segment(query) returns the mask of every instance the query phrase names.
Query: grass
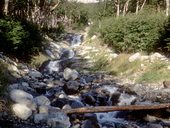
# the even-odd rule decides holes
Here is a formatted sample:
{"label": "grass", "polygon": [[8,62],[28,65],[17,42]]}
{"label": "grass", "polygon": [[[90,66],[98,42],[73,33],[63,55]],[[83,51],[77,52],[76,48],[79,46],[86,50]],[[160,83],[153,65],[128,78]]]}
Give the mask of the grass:
{"label": "grass", "polygon": [[9,82],[10,78],[9,80],[9,73],[7,64],[4,63],[0,61],[0,95],[1,95],[6,87],[6,86]]}
{"label": "grass", "polygon": [[[101,71],[117,77],[117,78],[124,79],[128,79],[137,83],[156,83],[161,82],[165,80],[170,80],[170,70],[167,69],[168,65],[170,65],[170,63],[164,61],[158,60],[153,63],[151,63],[148,61],[142,61],[138,60],[133,62],[129,62],[128,59],[131,55],[132,54],[119,54],[119,56],[117,58],[113,59],[112,60],[107,51],[107,48],[109,47],[102,46],[101,42],[99,42],[99,39],[90,42],[86,42],[89,43],[87,44],[94,47],[99,50],[99,52],[89,51],[86,55],[90,56],[93,61],[94,61],[93,66],[89,68],[90,71],[94,71],[96,72]],[[141,53],[142,55],[146,55],[146,53]],[[142,66],[140,65],[144,65],[144,69]]]}
{"label": "grass", "polygon": [[39,53],[39,55],[33,57],[30,63],[33,67],[37,68],[37,67],[41,66],[41,64],[45,61],[49,59],[45,54],[41,53]]}
{"label": "grass", "polygon": [[136,81],[138,83],[154,83],[166,80],[170,80],[170,70],[167,70],[168,63],[162,62],[156,62],[152,64],[153,65],[148,66],[146,70]]}

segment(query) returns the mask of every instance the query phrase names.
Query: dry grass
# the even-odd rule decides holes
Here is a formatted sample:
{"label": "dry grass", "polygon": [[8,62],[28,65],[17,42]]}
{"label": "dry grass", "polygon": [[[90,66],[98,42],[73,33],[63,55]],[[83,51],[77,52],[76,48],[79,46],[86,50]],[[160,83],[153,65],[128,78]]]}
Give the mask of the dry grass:
{"label": "dry grass", "polygon": [[165,62],[159,61],[158,61],[152,64],[148,65],[145,71],[136,81],[138,83],[154,83],[166,80],[170,80],[170,70],[167,69],[167,66],[170,64]]}
{"label": "dry grass", "polygon": [[[119,54],[119,56],[117,58],[113,59],[111,59],[107,50],[108,50],[108,47],[102,45],[99,39],[97,39],[87,44],[99,50],[99,52],[97,52],[89,51],[88,56],[92,57],[91,58],[94,62],[93,66],[90,69],[90,71],[103,71],[119,78],[124,78],[128,79],[137,83],[155,83],[160,82],[166,80],[170,80],[170,70],[167,69],[167,66],[170,65],[170,62],[161,61],[161,60],[151,63],[148,61],[142,61],[138,60],[133,62],[129,62],[128,60],[129,56],[132,56],[129,54]],[[142,55],[146,55],[145,53],[141,53]],[[144,69],[142,66],[140,65],[144,65]]]}
{"label": "dry grass", "polygon": [[41,53],[39,53],[39,55],[33,57],[30,63],[33,67],[37,68],[37,67],[41,66],[41,64],[45,61],[49,59],[45,54]]}

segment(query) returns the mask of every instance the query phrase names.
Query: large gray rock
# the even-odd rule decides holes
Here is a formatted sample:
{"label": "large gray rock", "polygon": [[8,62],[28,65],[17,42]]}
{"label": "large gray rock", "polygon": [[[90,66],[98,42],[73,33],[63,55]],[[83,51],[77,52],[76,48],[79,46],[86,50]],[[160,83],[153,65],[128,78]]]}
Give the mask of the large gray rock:
{"label": "large gray rock", "polygon": [[68,81],[64,87],[64,91],[68,94],[73,94],[77,93],[80,85],[77,81],[69,81],[69,83]]}
{"label": "large gray rock", "polygon": [[34,123],[46,123],[46,122],[48,118],[48,114],[46,113],[38,113],[40,114],[35,114],[34,117]]}
{"label": "large gray rock", "polygon": [[30,71],[28,75],[32,78],[41,78],[42,76],[43,75],[39,72],[35,70],[36,71]]}
{"label": "large gray rock", "polygon": [[54,113],[50,115],[49,116],[47,122],[47,124],[53,128],[69,128],[71,124],[69,120],[69,118],[64,112],[60,111]]}
{"label": "large gray rock", "polygon": [[141,53],[137,53],[133,54],[133,55],[129,57],[129,62],[133,62],[137,60],[140,60],[141,55],[139,54]]}
{"label": "large gray rock", "polygon": [[13,83],[15,84],[11,84],[8,86],[8,90],[9,92],[15,89],[19,89],[19,84],[17,83]]}
{"label": "large gray rock", "polygon": [[55,57],[51,51],[47,49],[45,51],[47,55],[53,59],[55,59]]}
{"label": "large gray rock", "polygon": [[60,61],[50,61],[46,67],[47,71],[49,71],[49,73],[55,72],[59,72],[61,67],[60,65]]}
{"label": "large gray rock", "polygon": [[26,120],[32,115],[32,110],[30,108],[23,104],[14,104],[13,106],[12,104],[12,109],[14,113],[17,117],[21,119]]}
{"label": "large gray rock", "polygon": [[159,53],[155,52],[157,53],[155,53],[151,55],[150,56],[150,61],[153,62],[156,60],[160,59],[161,60],[166,60],[167,58]]}
{"label": "large gray rock", "polygon": [[38,96],[34,98],[34,102],[38,105],[50,105],[51,104],[50,100],[46,97],[42,95],[40,96]]}
{"label": "large gray rock", "polygon": [[61,55],[60,59],[70,59],[74,57],[75,55],[74,51],[70,49],[66,49],[65,48],[61,49]]}
{"label": "large gray rock", "polygon": [[15,89],[10,92],[10,96],[11,100],[12,100],[17,103],[27,104],[31,104],[29,103],[32,102],[33,98],[34,97],[30,94],[22,90],[16,89]]}
{"label": "large gray rock", "polygon": [[78,78],[79,74],[76,70],[73,70],[69,68],[65,68],[64,71],[63,75],[65,80],[76,80]]}
{"label": "large gray rock", "polygon": [[119,98],[119,102],[118,105],[121,106],[125,105],[129,105],[133,104],[136,100],[137,99],[134,95],[130,95],[125,93],[122,93]]}

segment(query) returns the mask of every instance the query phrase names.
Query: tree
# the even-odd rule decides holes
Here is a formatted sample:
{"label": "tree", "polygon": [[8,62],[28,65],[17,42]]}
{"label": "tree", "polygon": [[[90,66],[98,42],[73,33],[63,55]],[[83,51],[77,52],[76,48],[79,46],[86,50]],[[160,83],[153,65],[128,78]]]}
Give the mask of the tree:
{"label": "tree", "polygon": [[166,0],[166,16],[169,16],[169,8],[170,4],[169,0]]}

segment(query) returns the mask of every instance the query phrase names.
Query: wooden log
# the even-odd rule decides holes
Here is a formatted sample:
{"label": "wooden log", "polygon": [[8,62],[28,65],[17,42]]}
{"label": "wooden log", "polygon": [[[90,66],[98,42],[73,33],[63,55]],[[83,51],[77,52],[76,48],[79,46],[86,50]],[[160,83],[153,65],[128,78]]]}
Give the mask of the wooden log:
{"label": "wooden log", "polygon": [[162,109],[166,109],[170,108],[170,103],[166,103],[166,104],[146,105],[135,105],[119,106],[102,106],[90,107],[86,107],[71,109],[64,109],[63,111],[67,114],[76,114],[91,113],[109,112],[114,111],[129,111],[144,110],[153,110]]}

